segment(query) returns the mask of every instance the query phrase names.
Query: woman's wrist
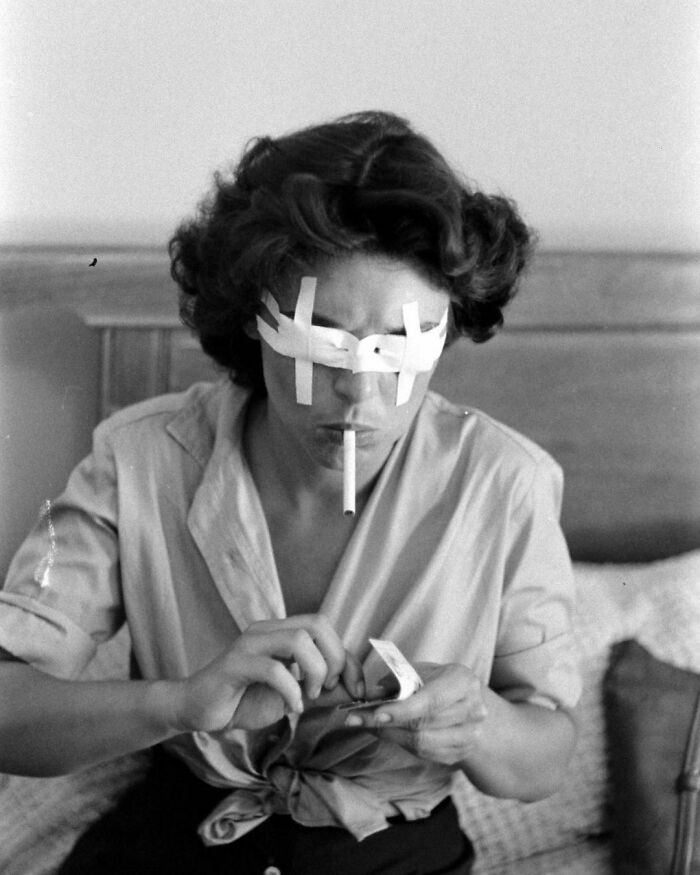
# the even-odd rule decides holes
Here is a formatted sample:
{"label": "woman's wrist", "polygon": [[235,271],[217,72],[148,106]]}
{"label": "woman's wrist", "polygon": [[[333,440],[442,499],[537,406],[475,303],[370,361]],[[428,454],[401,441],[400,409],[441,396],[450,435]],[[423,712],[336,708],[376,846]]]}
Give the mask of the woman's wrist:
{"label": "woman's wrist", "polygon": [[183,682],[178,680],[158,680],[148,682],[144,690],[144,717],[154,732],[163,737],[159,740],[165,740],[191,730],[185,726],[182,718]]}

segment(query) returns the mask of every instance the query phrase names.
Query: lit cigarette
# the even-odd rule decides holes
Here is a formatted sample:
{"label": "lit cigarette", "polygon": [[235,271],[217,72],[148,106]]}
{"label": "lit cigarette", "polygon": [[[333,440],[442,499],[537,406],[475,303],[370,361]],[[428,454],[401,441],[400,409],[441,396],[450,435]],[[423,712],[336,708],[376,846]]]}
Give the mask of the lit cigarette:
{"label": "lit cigarette", "polygon": [[355,454],[355,432],[349,428],[344,430],[343,441],[344,456],[343,459],[343,507],[345,515],[355,515],[355,493],[356,489],[355,484],[356,477]]}

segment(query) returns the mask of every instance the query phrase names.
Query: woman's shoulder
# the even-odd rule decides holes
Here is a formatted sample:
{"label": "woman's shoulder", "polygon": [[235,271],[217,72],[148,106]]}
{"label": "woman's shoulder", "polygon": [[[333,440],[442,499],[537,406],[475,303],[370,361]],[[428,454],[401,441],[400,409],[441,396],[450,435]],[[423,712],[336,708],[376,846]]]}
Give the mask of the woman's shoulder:
{"label": "woman's shoulder", "polygon": [[536,470],[550,471],[557,478],[560,473],[560,467],[550,454],[533,440],[479,409],[452,402],[432,390],[427,394],[424,409],[431,430],[435,437],[442,445],[442,450],[449,455],[455,454],[462,464],[468,464],[469,469],[477,466],[481,469],[497,468],[503,473],[533,476]]}
{"label": "woman's shoulder", "polygon": [[243,404],[248,395],[247,391],[235,386],[227,378],[214,382],[197,382],[184,391],[159,395],[121,409],[102,421],[95,430],[95,439],[98,443],[107,442],[116,450],[134,446],[145,453],[150,446],[172,441],[196,455],[208,456],[215,439],[222,408]]}
{"label": "woman's shoulder", "polygon": [[183,391],[157,395],[124,407],[114,412],[99,423],[96,429],[105,435],[112,435],[138,427],[157,430],[173,418],[187,411],[204,410],[220,391],[220,383],[198,382]]}

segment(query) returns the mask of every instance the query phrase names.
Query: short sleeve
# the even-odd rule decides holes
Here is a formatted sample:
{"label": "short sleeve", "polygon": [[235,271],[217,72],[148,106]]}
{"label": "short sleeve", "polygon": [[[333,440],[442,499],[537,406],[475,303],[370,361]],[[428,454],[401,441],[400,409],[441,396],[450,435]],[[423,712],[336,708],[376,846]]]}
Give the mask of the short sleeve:
{"label": "short sleeve", "polygon": [[46,502],[34,527],[13,559],[3,588],[0,592],[0,650],[55,676],[69,678],[77,677],[94,655],[98,644],[114,635],[124,622],[120,590],[115,469],[112,452],[99,426],[94,435],[92,453],[74,470],[62,495],[54,501]]}
{"label": "short sleeve", "polygon": [[559,522],[563,484],[561,469],[548,457],[538,463],[530,488],[515,509],[509,524],[509,544],[496,647],[490,682],[491,688],[510,701],[529,701],[553,707],[573,707],[580,697],[581,685],[576,648],[572,631],[574,600],[573,574],[568,550]]}

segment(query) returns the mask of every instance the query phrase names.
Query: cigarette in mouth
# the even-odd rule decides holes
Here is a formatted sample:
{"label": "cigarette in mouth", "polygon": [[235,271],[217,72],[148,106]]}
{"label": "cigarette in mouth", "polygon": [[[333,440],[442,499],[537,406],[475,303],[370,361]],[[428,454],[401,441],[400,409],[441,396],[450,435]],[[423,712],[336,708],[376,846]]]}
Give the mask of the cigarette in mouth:
{"label": "cigarette in mouth", "polygon": [[355,514],[355,481],[356,477],[355,456],[355,431],[350,428],[346,428],[343,433],[343,508],[344,514],[349,516]]}

